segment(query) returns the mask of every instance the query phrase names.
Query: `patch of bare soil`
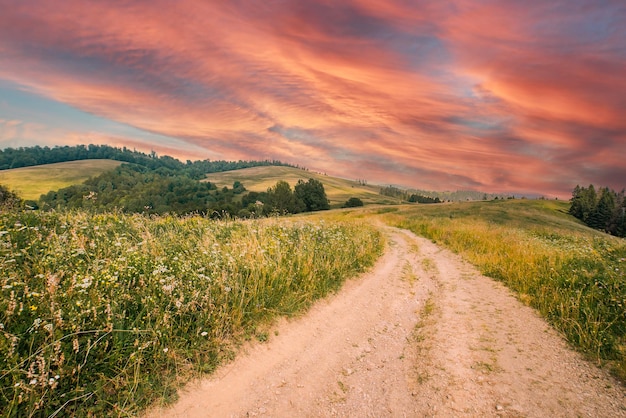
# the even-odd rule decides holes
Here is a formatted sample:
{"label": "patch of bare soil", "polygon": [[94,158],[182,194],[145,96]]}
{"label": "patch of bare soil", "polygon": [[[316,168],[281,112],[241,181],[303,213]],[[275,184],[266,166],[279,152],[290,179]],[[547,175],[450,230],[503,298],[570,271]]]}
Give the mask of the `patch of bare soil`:
{"label": "patch of bare soil", "polygon": [[433,416],[502,417],[626,417],[626,391],[607,374],[582,359],[531,309],[522,304],[502,285],[480,274],[456,255],[406,231],[389,229],[389,247],[372,271],[348,282],[339,293],[316,304],[305,316],[278,324],[268,342],[255,344],[209,378],[190,384],[173,407],[151,409],[147,417],[331,417]]}

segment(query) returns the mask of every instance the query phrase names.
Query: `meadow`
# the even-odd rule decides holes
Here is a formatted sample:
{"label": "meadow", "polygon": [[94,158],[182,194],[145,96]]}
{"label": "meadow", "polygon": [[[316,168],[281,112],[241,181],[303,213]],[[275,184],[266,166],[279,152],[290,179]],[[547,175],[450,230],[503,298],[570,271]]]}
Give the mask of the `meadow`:
{"label": "meadow", "polygon": [[6,417],[31,416],[132,416],[153,402],[167,402],[175,398],[176,390],[193,376],[213,371],[221,362],[231,359],[241,342],[252,338],[262,342],[270,338],[269,325],[276,317],[297,315],[318,299],[339,288],[343,281],[372,265],[383,249],[383,236],[372,227],[352,222],[305,218],[212,221],[201,217],[149,217],[138,215],[41,212],[0,213],[0,409]]}
{"label": "meadow", "polygon": [[5,170],[0,170],[0,184],[1,184],[18,193],[21,198],[27,200],[38,200],[40,196],[52,190],[56,190],[76,184],[81,183],[91,177],[95,177],[120,165],[121,161],[105,160],[107,159],[99,160],[82,160],[42,165]]}
{"label": "meadow", "polygon": [[429,206],[425,205],[378,210],[389,224],[413,231],[453,250],[475,265],[486,275],[501,281],[516,293],[521,301],[535,308],[578,349],[599,363],[607,366],[621,379],[626,379],[626,241],[592,230],[566,214],[570,203],[544,200],[511,200],[504,201],[455,203]]}

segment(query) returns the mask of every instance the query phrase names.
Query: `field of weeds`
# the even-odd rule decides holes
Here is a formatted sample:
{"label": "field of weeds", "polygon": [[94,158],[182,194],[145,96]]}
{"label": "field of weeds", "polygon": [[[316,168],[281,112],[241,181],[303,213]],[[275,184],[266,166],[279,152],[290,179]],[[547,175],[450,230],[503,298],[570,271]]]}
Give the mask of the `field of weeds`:
{"label": "field of weeds", "polygon": [[246,339],[267,340],[267,324],[277,316],[298,314],[316,299],[336,290],[344,280],[372,265],[383,248],[382,235],[371,227],[361,224],[295,218],[217,222],[198,217],[147,217],[118,214],[56,213],[0,213],[0,410],[7,416],[131,416],[157,399],[172,400],[177,388],[195,374],[214,370],[220,362],[231,357],[238,343]]}
{"label": "field of weeds", "polygon": [[606,364],[623,380],[626,376],[626,241],[587,228],[566,214],[568,205],[565,201],[516,201],[460,203],[431,206],[421,205],[403,209],[384,215],[387,223],[411,230],[453,250],[475,265],[486,275],[501,281],[517,293],[520,300],[536,309],[576,347],[594,359]]}

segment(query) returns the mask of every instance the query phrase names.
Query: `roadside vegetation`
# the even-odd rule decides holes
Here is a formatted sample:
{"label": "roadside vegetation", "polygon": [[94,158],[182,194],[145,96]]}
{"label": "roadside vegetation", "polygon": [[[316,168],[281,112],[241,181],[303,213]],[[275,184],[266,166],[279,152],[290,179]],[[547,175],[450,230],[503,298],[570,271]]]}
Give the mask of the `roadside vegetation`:
{"label": "roadside vegetation", "polygon": [[626,378],[626,246],[624,240],[589,229],[567,215],[569,204],[564,202],[537,200],[513,200],[410,207],[383,214],[389,224],[410,230],[448,247],[476,265],[486,275],[501,281],[517,293],[520,300],[536,309],[575,346],[595,360],[607,365],[622,379]]}
{"label": "roadside vegetation", "polygon": [[238,344],[248,338],[267,339],[266,327],[275,317],[297,315],[316,299],[336,290],[344,280],[372,265],[382,250],[382,235],[370,226],[348,222],[330,222],[308,218],[274,218],[244,221],[214,221],[201,217],[150,216],[110,213],[18,211],[7,210],[0,214],[0,408],[5,416],[131,416],[157,399],[172,400],[178,387],[196,373],[211,372],[221,362],[232,357]]}

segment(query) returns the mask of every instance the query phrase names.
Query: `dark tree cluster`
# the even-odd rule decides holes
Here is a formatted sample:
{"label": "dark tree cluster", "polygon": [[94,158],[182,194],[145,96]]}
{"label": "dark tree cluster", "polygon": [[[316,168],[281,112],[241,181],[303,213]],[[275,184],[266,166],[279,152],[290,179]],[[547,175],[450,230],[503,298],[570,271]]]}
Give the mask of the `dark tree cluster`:
{"label": "dark tree cluster", "polygon": [[115,210],[132,213],[162,214],[166,213],[185,214],[194,212],[206,214],[225,213],[236,215],[242,204],[234,202],[234,196],[243,192],[245,188],[239,183],[232,189],[226,188],[219,190],[211,183],[198,181],[176,171],[163,168],[153,170],[137,165],[124,164],[114,170],[104,173],[81,184],[50,192],[39,199],[41,209],[74,208],[90,209],[100,212]]}
{"label": "dark tree cluster", "polygon": [[315,179],[311,178],[307,181],[299,180],[292,191],[290,184],[285,181],[279,181],[265,192],[250,192],[242,197],[242,204],[243,208],[239,216],[241,217],[278,215],[287,214],[292,214],[304,212],[326,210],[330,209],[330,204],[327,198],[323,184]]}
{"label": "dark tree cluster", "polygon": [[342,207],[345,208],[359,207],[364,206],[364,202],[359,198],[355,197],[351,197],[346,201]]}
{"label": "dark tree cluster", "polygon": [[437,203],[441,203],[441,201],[439,197],[431,198],[433,197],[424,196],[416,194],[412,194],[409,198],[408,201],[412,203],[419,203],[426,204]]}
{"label": "dark tree cluster", "polygon": [[224,161],[220,160],[216,161],[203,160],[182,162],[170,156],[159,156],[154,152],[147,154],[125,148],[118,148],[106,145],[91,145],[43,147],[37,146],[31,147],[9,148],[0,151],[0,170],[63,162],[92,159],[109,159],[141,165],[152,169],[165,168],[184,172],[192,178],[201,179],[205,174],[259,166],[292,166],[278,161]]}
{"label": "dark tree cluster", "polygon": [[400,199],[413,203],[441,203],[440,197],[433,197],[427,196],[420,194],[411,194],[407,191],[393,186],[389,186],[381,188],[380,193],[382,195]]}
{"label": "dark tree cluster", "polygon": [[626,236],[626,203],[624,190],[618,193],[606,187],[600,188],[597,192],[593,184],[586,188],[577,185],[572,193],[571,204],[569,213],[582,221],[589,227],[600,230],[616,236],[622,237]]}

